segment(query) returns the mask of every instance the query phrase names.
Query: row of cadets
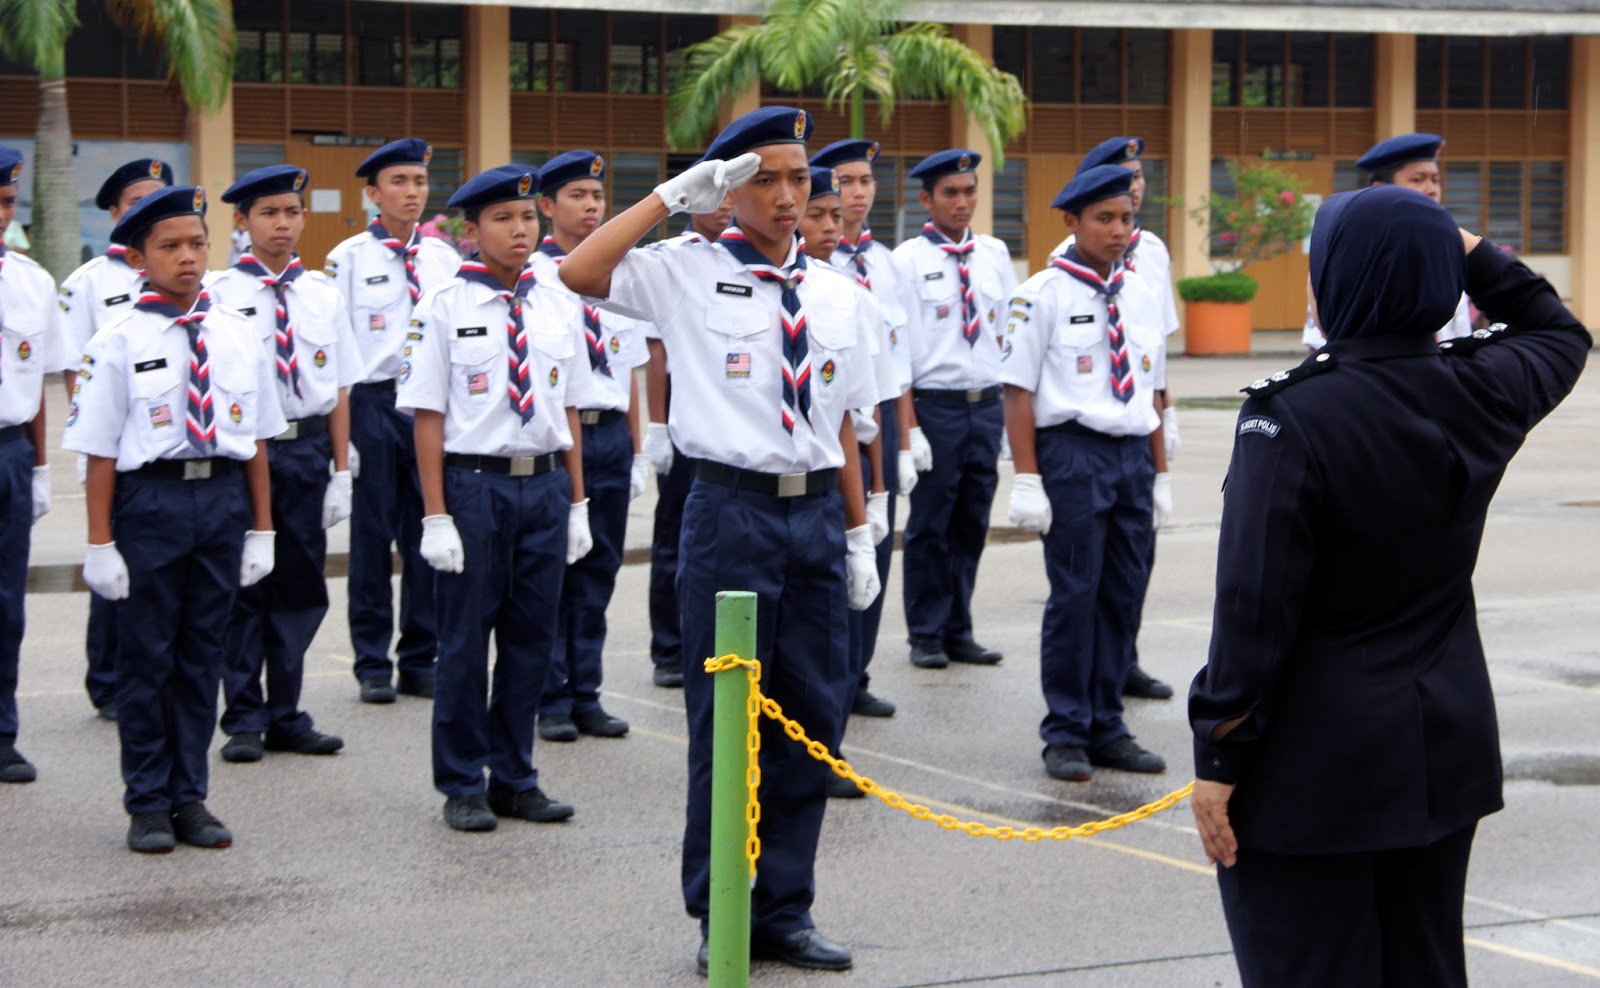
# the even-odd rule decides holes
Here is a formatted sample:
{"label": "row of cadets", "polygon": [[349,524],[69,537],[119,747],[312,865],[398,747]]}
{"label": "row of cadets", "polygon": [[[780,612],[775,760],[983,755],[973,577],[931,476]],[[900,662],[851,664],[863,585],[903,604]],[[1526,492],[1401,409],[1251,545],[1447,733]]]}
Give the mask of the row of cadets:
{"label": "row of cadets", "polygon": [[[917,422],[910,392],[912,375],[911,342],[919,331],[920,311],[913,283],[902,274],[889,247],[875,240],[866,221],[877,194],[873,165],[881,147],[875,141],[847,139],[828,145],[811,157],[813,167],[832,168],[838,180],[843,230],[830,262],[873,295],[884,317],[888,352],[895,370],[895,393],[878,404],[878,418],[883,438],[880,468],[874,473],[863,449],[864,482],[872,490],[885,492],[881,500],[889,537],[877,543],[877,566],[880,583],[886,587],[892,558],[897,498],[907,496],[918,480],[918,470],[930,467],[931,454]],[[894,715],[895,704],[870,693],[868,667],[874,654],[886,595],[881,593],[866,610],[852,616],[850,645],[853,665],[862,670],[850,712],[863,716],[886,717]],[[859,796],[858,788],[836,776],[829,779],[830,791],[835,796]]]}
{"label": "row of cadets", "polygon": [[[1413,189],[1442,204],[1442,183],[1438,158],[1445,141],[1437,134],[1417,132],[1398,135],[1379,142],[1369,149],[1356,163],[1357,168],[1369,174],[1369,186],[1394,185]],[[1473,330],[1468,296],[1463,292],[1449,321],[1434,334],[1438,342],[1470,336]],[[1322,349],[1327,343],[1308,290],[1308,302],[1302,342],[1311,352]]]}
{"label": "row of cadets", "polygon": [[[536,712],[549,675],[565,570],[591,549],[577,406],[589,368],[572,328],[580,318],[570,297],[538,277],[530,260],[538,243],[537,172],[508,164],[479,174],[460,187],[447,204],[462,211],[478,259],[459,263],[455,277],[425,294],[410,322],[414,335],[400,365],[396,408],[413,418],[424,512],[419,553],[435,571],[439,643],[432,730],[433,783],[446,797],[444,819],[453,829],[493,831],[500,816],[539,822],[565,820],[575,810],[543,793],[532,759]],[[491,636],[496,650],[491,689],[489,651]]]}
{"label": "row of cadets", "polygon": [[275,559],[265,440],[286,430],[272,365],[262,357],[258,333],[247,317],[224,305],[213,306],[202,282],[209,243],[203,189],[176,185],[148,195],[124,214],[110,236],[148,280],[132,309],[112,318],[88,343],[63,447],[88,456],[86,494],[89,539],[83,574],[86,585],[114,604],[117,643],[116,698],[130,850],[165,854],[179,840],[201,847],[227,847],[233,836],[207,808],[209,742],[214,732],[227,626],[238,586],[251,586],[271,571]]}
{"label": "row of cadets", "polygon": [[[836,269],[830,262],[840,244],[843,221],[839,179],[833,168],[811,166],[810,192],[799,226],[809,261],[808,276],[833,292],[860,294],[860,303],[874,321],[861,325],[861,337],[872,357],[880,403],[893,400],[900,393],[889,338],[889,324],[874,296],[851,275]],[[850,411],[859,442],[854,453],[859,459],[866,493],[866,511],[881,585],[883,578],[883,546],[892,546],[884,463],[885,434],[875,405]],[[870,609],[849,612],[849,664],[858,686],[846,691],[841,726],[858,705],[864,671],[862,618]],[[827,788],[830,798],[860,798],[866,794],[849,780],[830,772]],[[879,593],[872,603],[878,605],[885,594]]]}
{"label": "row of cadets", "polygon": [[1130,170],[1099,164],[1075,175],[1050,206],[1061,211],[1076,242],[1018,289],[1009,308],[999,375],[1006,388],[1006,423],[1016,470],[1009,506],[1011,523],[1041,533],[1050,590],[1041,629],[1040,668],[1047,713],[1040,727],[1046,772],[1055,779],[1086,782],[1096,765],[1137,772],[1164,772],[1165,760],[1134,743],[1123,720],[1121,698],[1148,579],[1155,476],[1164,468],[1161,429],[1161,389],[1165,383],[1163,311],[1158,291],[1120,262],[1133,228]]}
{"label": "row of cadets", "polygon": [[[657,494],[651,544],[648,602],[651,637],[652,681],[659,688],[681,688],[683,680],[682,636],[675,584],[683,508],[693,479],[694,464],[672,445],[668,429],[671,389],[665,349],[652,325],[645,323],[645,333],[649,354],[646,372],[647,425],[642,448],[656,470]],[[711,212],[689,214],[689,224],[681,234],[659,244],[696,243],[714,243],[733,221],[732,197],[727,197]]]}
{"label": "row of cadets", "polygon": [[[1075,175],[1100,165],[1118,165],[1130,171],[1133,177],[1130,189],[1135,223],[1122,257],[1124,270],[1140,275],[1156,292],[1161,300],[1164,332],[1162,347],[1165,356],[1166,341],[1178,328],[1177,306],[1172,281],[1170,252],[1159,236],[1138,224],[1138,215],[1144,199],[1145,185],[1141,159],[1145,146],[1143,138],[1120,136],[1107,139],[1088,152],[1076,170]],[[1147,699],[1171,699],[1173,687],[1147,674],[1139,665],[1135,641],[1132,664],[1122,689],[1124,695]],[[1174,394],[1164,386],[1160,391],[1162,422],[1160,436],[1168,464],[1177,457],[1181,444]],[[1164,470],[1156,475],[1153,499],[1157,529],[1166,527],[1172,515],[1172,487],[1170,474]],[[1070,235],[1051,252],[1051,258],[1062,256],[1074,242],[1074,236]],[[1151,540],[1148,567],[1153,569],[1155,542]]]}
{"label": "row of cadets", "polygon": [[969,226],[977,202],[979,153],[959,148],[939,152],[918,163],[908,174],[922,183],[919,200],[930,216],[920,235],[898,245],[892,254],[918,292],[920,330],[912,339],[912,392],[916,418],[931,448],[931,462],[909,495],[910,506],[903,536],[904,604],[912,664],[924,669],[944,668],[951,661],[985,665],[1001,662],[1002,653],[984,648],[974,641],[971,601],[996,489],[1003,422],[999,381],[999,318],[1017,285],[1008,247],[995,237],[974,233]]}
{"label": "row of cadets", "polygon": [[[354,669],[363,703],[393,703],[398,692],[426,698],[433,696],[436,641],[432,572],[418,553],[423,512],[410,419],[395,408],[395,390],[405,348],[415,342],[409,320],[422,293],[447,281],[455,274],[460,257],[445,241],[419,235],[417,225],[428,196],[428,166],[432,148],[418,138],[406,138],[381,146],[364,160],[355,174],[367,180],[366,194],[379,213],[368,229],[340,243],[329,254],[324,266],[344,299],[366,374],[350,391],[351,433],[357,455],[350,458],[355,490],[349,553],[348,623],[355,656]],[[402,562],[398,640],[393,663],[388,655],[394,628],[391,546],[397,546]]]}
{"label": "row of cadets", "polygon": [[[873,405],[879,397],[872,361],[857,327],[874,327],[862,293],[829,292],[809,271],[796,229],[811,183],[805,146],[812,124],[804,110],[773,105],[741,116],[712,141],[702,160],[608,222],[569,255],[560,272],[568,287],[653,322],[665,346],[675,393],[696,399],[673,403],[668,425],[674,445],[698,462],[684,514],[677,589],[683,617],[684,688],[690,741],[683,884],[686,908],[701,924],[700,971],[708,964],[709,873],[712,679],[695,660],[713,654],[716,594],[731,587],[757,593],[756,654],[763,659],[763,689],[822,744],[835,748],[857,679],[848,663],[846,610],[865,608],[880,590],[862,486],[851,409]],[[848,969],[850,952],[817,932],[811,916],[816,851],[826,804],[827,767],[763,723],[763,849],[752,901],[752,955],[810,968]],[[659,249],[631,249],[670,214],[711,212],[732,190],[736,220],[712,246],[685,243]]]}
{"label": "row of cadets", "polygon": [[[65,367],[77,367],[76,354],[69,358],[61,310],[55,301],[56,284],[38,264],[23,254],[10,254],[0,242],[0,783],[34,782],[37,770],[15,747],[19,726],[16,698],[21,642],[24,634],[25,598],[32,525],[51,508],[51,486],[47,462],[45,376]],[[0,236],[15,218],[22,165],[21,152],[0,146]]]}
{"label": "row of cadets", "polygon": [[[127,248],[113,242],[104,254],[88,260],[60,284],[61,307],[65,314],[66,350],[75,358],[86,352],[90,339],[114,317],[130,309],[142,291],[144,274],[128,260]],[[116,656],[115,619],[110,601],[91,592],[85,647],[87,665],[85,685],[90,699],[102,720],[116,720],[115,660]],[[114,225],[142,198],[174,183],[172,166],[158,159],[142,158],[125,163],[110,173],[97,192],[94,205],[108,213]],[[75,390],[76,359],[65,373],[68,401]],[[80,458],[80,483],[83,466]]]}
{"label": "row of cadets", "polygon": [[[648,360],[643,327],[624,316],[601,312],[596,302],[570,296],[577,319],[571,328],[588,364],[587,387],[575,397],[580,425],[584,483],[593,548],[568,568],[562,587],[550,676],[539,705],[538,735],[545,741],[571,742],[581,735],[622,738],[629,731],[628,723],[607,713],[601,705],[602,657],[606,639],[606,613],[622,563],[629,503],[645,492],[650,460],[639,452],[639,435],[634,411],[639,403],[636,369]],[[541,282],[566,293],[555,271],[569,251],[599,227],[606,205],[604,157],[586,149],[557,154],[539,171],[539,209],[551,226],[533,258]]]}
{"label": "row of cadets", "polygon": [[279,531],[272,574],[239,593],[228,630],[221,730],[229,737],[220,754],[228,762],[258,762],[266,750],[326,755],[343,748],[342,738],[316,731],[311,716],[299,708],[305,655],[330,606],[325,576],[326,529],[352,515],[352,481],[347,458],[350,430],[348,388],[362,379],[364,368],[342,297],[326,274],[305,270],[295,249],[306,222],[305,197],[309,174],[297,165],[281,164],[249,171],[222,194],[222,201],[233,205],[235,226],[246,233],[247,246],[231,267],[207,277],[207,288],[214,302],[234,308],[250,320],[264,360],[275,368],[275,386],[262,400],[277,399],[289,427],[266,444],[274,530]]}

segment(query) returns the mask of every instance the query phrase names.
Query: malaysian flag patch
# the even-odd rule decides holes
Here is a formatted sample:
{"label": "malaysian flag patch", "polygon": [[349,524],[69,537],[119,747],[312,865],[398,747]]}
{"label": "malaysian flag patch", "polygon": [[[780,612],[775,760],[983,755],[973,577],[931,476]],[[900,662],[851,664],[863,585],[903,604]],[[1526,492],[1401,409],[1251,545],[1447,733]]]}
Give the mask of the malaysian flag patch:
{"label": "malaysian flag patch", "polygon": [[157,427],[169,426],[172,422],[172,416],[169,404],[162,404],[149,409],[149,415],[152,426]]}
{"label": "malaysian flag patch", "polygon": [[725,364],[725,374],[728,379],[748,379],[751,374],[751,354],[747,352],[727,354]]}
{"label": "malaysian flag patch", "polygon": [[1093,357],[1089,355],[1081,355],[1077,357],[1076,369],[1078,374],[1090,374],[1093,370]]}
{"label": "malaysian flag patch", "polygon": [[488,393],[488,376],[487,372],[470,373],[467,378],[467,384],[469,395],[480,395]]}

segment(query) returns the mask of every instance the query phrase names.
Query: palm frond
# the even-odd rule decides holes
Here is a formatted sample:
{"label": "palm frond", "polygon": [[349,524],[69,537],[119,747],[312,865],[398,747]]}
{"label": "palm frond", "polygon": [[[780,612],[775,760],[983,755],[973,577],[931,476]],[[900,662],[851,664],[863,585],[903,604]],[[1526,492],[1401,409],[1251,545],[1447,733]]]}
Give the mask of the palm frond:
{"label": "palm frond", "polygon": [[105,0],[114,21],[145,44],[154,46],[169,67],[169,77],[177,82],[187,104],[196,109],[212,110],[221,106],[227,96],[233,70],[235,39],[231,0]]}
{"label": "palm frond", "polygon": [[887,38],[885,42],[895,73],[895,89],[902,94],[913,92],[929,98],[961,98],[967,113],[978,122],[993,150],[995,167],[1004,167],[1003,147],[1024,130],[1027,120],[1027,99],[1017,77],[994,68],[982,55],[950,36],[940,24],[914,24]]}
{"label": "palm frond", "polygon": [[65,46],[68,37],[78,24],[75,12],[75,0],[0,0],[0,49],[13,61],[30,65],[46,77],[59,77],[64,74]]}
{"label": "palm frond", "polygon": [[724,98],[740,92],[759,78],[763,32],[761,25],[737,25],[711,38],[691,45],[685,52],[685,68],[679,85],[669,98],[666,131],[669,144],[675,148],[691,148],[700,145],[707,131],[716,123]]}
{"label": "palm frond", "polygon": [[762,67],[762,76],[782,90],[799,90],[821,78],[833,62],[840,47],[853,39],[882,35],[882,28],[876,18],[883,6],[880,0],[775,0],[762,17],[760,26],[770,37]]}
{"label": "palm frond", "polygon": [[843,110],[857,92],[879,103],[882,119],[886,125],[892,115],[896,97],[893,65],[880,37],[860,40],[841,48],[825,76],[824,91],[831,108]]}

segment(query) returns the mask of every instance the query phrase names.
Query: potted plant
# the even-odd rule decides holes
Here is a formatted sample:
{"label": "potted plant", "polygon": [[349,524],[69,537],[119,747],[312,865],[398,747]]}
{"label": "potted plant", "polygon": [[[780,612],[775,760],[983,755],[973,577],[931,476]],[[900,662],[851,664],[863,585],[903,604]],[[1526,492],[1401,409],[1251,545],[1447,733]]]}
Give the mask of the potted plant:
{"label": "potted plant", "polygon": [[1185,349],[1188,354],[1242,354],[1250,351],[1250,305],[1260,285],[1244,271],[1251,264],[1290,251],[1309,235],[1316,206],[1303,195],[1304,183],[1269,163],[1243,167],[1230,160],[1227,169],[1233,193],[1227,196],[1212,190],[1208,203],[1190,213],[1206,230],[1211,246],[1212,274],[1178,280],[1178,293],[1185,303]]}

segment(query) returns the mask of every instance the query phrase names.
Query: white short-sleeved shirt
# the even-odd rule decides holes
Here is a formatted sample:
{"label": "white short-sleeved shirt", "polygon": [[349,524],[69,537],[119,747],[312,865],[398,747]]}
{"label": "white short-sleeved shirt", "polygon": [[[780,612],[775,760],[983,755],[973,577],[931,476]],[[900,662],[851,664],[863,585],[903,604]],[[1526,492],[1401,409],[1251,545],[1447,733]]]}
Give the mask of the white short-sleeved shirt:
{"label": "white short-sleeved shirt", "polygon": [[[1180,325],[1177,312],[1176,299],[1172,277],[1172,264],[1169,248],[1159,236],[1141,227],[1138,231],[1139,239],[1133,253],[1131,269],[1145,279],[1160,294],[1167,326],[1166,333],[1170,336]],[[1051,258],[1063,255],[1075,242],[1075,235],[1070,235],[1051,252]]]}
{"label": "white short-sleeved shirt", "polygon": [[578,409],[629,412],[631,403],[631,371],[648,362],[649,354],[646,339],[647,324],[618,313],[599,311],[599,300],[584,299],[566,287],[557,276],[559,261],[551,255],[536,250],[532,261],[540,284],[546,285],[568,297],[576,314],[575,341],[585,360],[591,360],[587,352],[588,340],[584,322],[584,306],[591,306],[599,317],[601,341],[611,373],[607,375],[595,372],[591,361],[591,372],[585,376],[583,393],[574,393],[574,404]]}
{"label": "white short-sleeved shirt", "polygon": [[1053,265],[1029,278],[1018,290],[1009,308],[1000,381],[1034,393],[1035,424],[1039,429],[1074,420],[1086,428],[1112,436],[1148,436],[1162,424],[1153,404],[1153,392],[1165,388],[1165,352],[1161,305],[1156,290],[1134,272],[1127,272],[1117,298],[1133,371],[1134,391],[1127,403],[1115,398],[1110,381],[1110,354],[1106,302],[1093,289]]}
{"label": "white short-sleeved shirt", "polygon": [[[893,252],[884,244],[872,239],[862,252],[872,295],[876,300],[887,324],[887,338],[900,394],[912,384],[912,342],[919,330],[921,312],[915,288],[895,261]],[[836,269],[855,280],[857,275],[853,254],[843,250],[836,250],[830,261]]]}
{"label": "white short-sleeved shirt", "polygon": [[[876,403],[878,390],[870,353],[856,327],[876,325],[878,319],[863,305],[864,293],[830,291],[826,281],[808,275],[798,288],[807,321],[808,351],[812,366],[810,423],[797,421],[792,434],[782,426],[781,287],[757,277],[722,245],[687,242],[632,251],[612,273],[608,306],[654,323],[667,350],[674,397],[668,425],[672,441],[685,455],[758,472],[783,474],[843,467],[845,459],[837,436],[847,410]],[[784,268],[796,260],[792,246]]]}
{"label": "white short-sleeved shirt", "polygon": [[[405,336],[413,307],[406,280],[404,262],[369,231],[364,231],[338,244],[328,256],[324,268],[344,299],[354,337],[366,369],[365,382],[379,382],[397,379],[406,342]],[[419,283],[423,293],[453,278],[462,261],[454,249],[438,238],[424,237],[414,232],[412,237],[421,242],[415,263]]]}
{"label": "white short-sleeved shirt", "polygon": [[960,285],[955,258],[921,235],[899,244],[892,254],[916,292],[921,330],[913,335],[912,358],[913,386],[922,389],[959,390],[987,387],[997,383],[1000,353],[999,336],[1004,327],[1005,307],[1017,284],[1008,249],[999,239],[967,233],[978,241],[969,261],[969,277],[980,322],[978,339],[970,344],[963,335]]}
{"label": "white short-sleeved shirt", "polygon": [[[1456,310],[1449,322],[1434,334],[1436,342],[1440,342],[1470,336],[1472,332],[1472,322],[1467,294],[1463,293],[1458,302]],[[1309,299],[1302,334],[1302,343],[1308,347],[1319,350],[1328,342],[1320,326],[1314,317]]]}
{"label": "white short-sleeved shirt", "polygon": [[[644,250],[653,249],[663,249],[667,247],[689,244],[704,246],[709,246],[710,242],[702,235],[690,227],[679,235],[638,249]],[[660,340],[660,335],[653,323],[637,320],[644,328],[644,335],[646,340]]]}
{"label": "white short-sleeved shirt", "polygon": [[39,411],[45,375],[64,369],[76,369],[80,354],[71,352],[67,346],[63,316],[54,281],[44,269],[31,259],[18,253],[8,252],[0,269],[0,427],[22,424],[33,420]]}
{"label": "white short-sleeved shirt", "polygon": [[[159,459],[190,459],[202,456],[186,439],[190,347],[187,329],[168,316],[134,309],[117,316],[94,336],[79,372],[79,384],[63,439],[65,450],[114,459],[119,472],[131,471]],[[225,305],[213,304],[200,329],[207,350],[216,436],[214,456],[246,461],[256,454],[256,442],[281,434],[288,427],[279,402],[273,398],[275,366],[263,357],[256,331],[249,319]]]}
{"label": "white short-sleeved shirt", "polygon": [[860,338],[867,346],[872,361],[877,398],[870,406],[863,406],[869,411],[879,402],[896,398],[901,393],[892,354],[893,347],[889,339],[889,323],[873,293],[861,287],[852,276],[814,258],[808,258],[807,278],[816,278],[829,292],[857,293],[858,301],[873,322],[861,324]]}
{"label": "white short-sleeved shirt", "polygon": [[[365,368],[341,297],[331,280],[321,273],[307,270],[289,284],[285,294],[300,375],[300,395],[279,381],[274,388],[285,416],[289,421],[332,413],[338,402],[340,390],[365,379]],[[206,285],[213,299],[234,308],[251,321],[260,342],[263,356],[276,371],[277,349],[276,296],[256,275],[234,268],[207,274]]]}
{"label": "white short-sleeved shirt", "polygon": [[510,306],[494,288],[456,277],[425,294],[412,318],[397,388],[396,407],[403,411],[428,410],[443,413],[445,452],[510,457],[534,456],[567,450],[574,444],[566,414],[589,371],[586,357],[577,346],[572,331],[573,305],[566,292],[537,282],[523,303],[524,326],[529,340],[530,374],[534,390],[533,415],[525,424],[509,402]]}
{"label": "white short-sleeved shirt", "polygon": [[142,272],[126,263],[118,253],[101,255],[91,259],[71,273],[60,285],[59,292],[67,335],[66,344],[70,353],[79,358],[86,352],[88,342],[99,329],[116,316],[131,309],[140,294],[144,280]]}

